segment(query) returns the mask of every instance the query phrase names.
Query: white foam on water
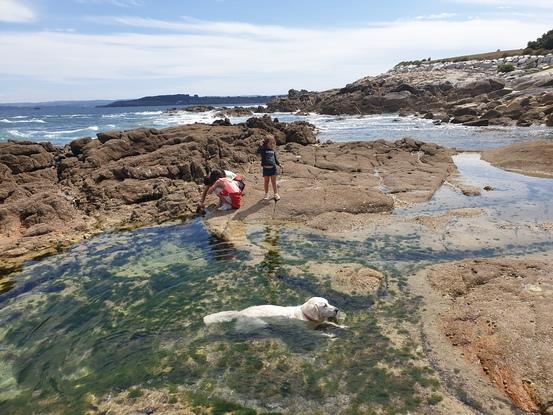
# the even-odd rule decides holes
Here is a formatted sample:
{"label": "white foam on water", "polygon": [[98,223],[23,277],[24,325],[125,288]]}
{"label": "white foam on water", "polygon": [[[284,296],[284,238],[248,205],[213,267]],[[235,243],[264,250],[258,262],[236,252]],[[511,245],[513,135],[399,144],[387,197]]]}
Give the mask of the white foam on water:
{"label": "white foam on water", "polygon": [[[4,119],[0,120],[0,122],[5,123],[11,124],[22,123],[46,123],[46,121],[39,119],[34,118],[32,119],[19,119],[15,121],[7,119]],[[14,117],[12,118],[16,118],[18,117]]]}
{"label": "white foam on water", "polygon": [[163,113],[163,111],[144,111],[142,112],[135,112],[132,114],[141,115],[158,115]]}
{"label": "white foam on water", "polygon": [[52,131],[51,132],[45,131],[41,131],[41,133],[44,133],[44,137],[49,138],[55,138],[61,135],[73,134],[78,132],[85,131],[98,131],[100,127],[96,126],[85,127],[87,128],[70,130]]}
{"label": "white foam on water", "polygon": [[217,119],[222,118],[214,116],[220,110],[211,110],[213,111],[201,112],[193,112],[181,111],[174,113],[161,113],[157,118],[153,120],[154,125],[163,127],[166,126],[170,126],[190,124],[197,123],[211,123]]}
{"label": "white foam on water", "polygon": [[91,116],[92,115],[84,114],[64,114],[60,115],[51,115],[46,117],[54,117],[71,118],[90,118]]}
{"label": "white foam on water", "polygon": [[126,112],[124,113],[104,114],[100,117],[103,118],[123,118],[127,117],[130,113],[126,113]]}
{"label": "white foam on water", "polygon": [[29,138],[33,135],[29,133],[26,134],[19,131],[19,130],[14,129],[12,130],[8,130],[7,133],[12,135],[13,136],[21,138]]}

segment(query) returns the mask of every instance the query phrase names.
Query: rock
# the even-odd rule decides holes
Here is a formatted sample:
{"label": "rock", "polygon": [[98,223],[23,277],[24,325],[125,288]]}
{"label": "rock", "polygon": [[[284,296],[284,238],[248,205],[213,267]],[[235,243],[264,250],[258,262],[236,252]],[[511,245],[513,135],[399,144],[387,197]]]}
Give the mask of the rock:
{"label": "rock", "polygon": [[456,124],[464,124],[472,122],[478,121],[478,118],[476,116],[472,115],[462,115],[460,116],[456,116],[452,118],[450,122]]}
{"label": "rock", "polygon": [[181,109],[182,110],[188,112],[206,112],[211,111],[216,109],[216,108],[212,106],[202,105],[194,105],[196,106],[192,106]]}
{"label": "rock", "polygon": [[551,114],[551,116],[550,114],[546,120],[546,126],[551,127],[553,127],[553,114]]}
{"label": "rock", "polygon": [[474,116],[478,115],[477,106],[477,105],[473,103],[468,103],[470,104],[459,105],[454,108],[452,114],[456,117],[468,115]]}
{"label": "rock", "polygon": [[469,121],[464,123],[465,126],[488,126],[489,124],[489,120],[485,119],[477,119],[479,120]]}
{"label": "rock", "polygon": [[251,109],[243,107],[235,107],[233,108],[224,108],[220,111],[215,114],[216,117],[226,118],[231,117],[242,117],[249,116],[253,115],[253,111]]}
{"label": "rock", "polygon": [[532,125],[528,120],[520,119],[518,121],[517,119],[516,125],[520,127],[530,127]]}
{"label": "rock", "polygon": [[470,96],[475,96],[487,93],[494,91],[504,89],[505,84],[499,81],[492,79],[487,79],[485,80],[468,81],[457,85],[457,89],[461,95]]}
{"label": "rock", "polygon": [[[553,399],[553,363],[549,357],[553,335],[553,315],[549,312],[553,290],[553,267],[550,261],[502,257],[491,259],[476,259],[438,265],[422,272],[414,280],[420,285],[429,284],[428,290],[424,290],[425,303],[429,309],[427,315],[431,320],[425,327],[427,338],[433,339],[430,347],[440,347],[451,360],[460,359],[486,375],[490,383],[523,412],[542,413]],[[435,330],[440,332],[439,338],[433,334]]]}
{"label": "rock", "polygon": [[553,177],[553,142],[550,140],[539,140],[516,144],[492,150],[487,150],[482,153],[482,158],[497,167],[508,170],[533,176],[544,177]]}
{"label": "rock", "polygon": [[0,147],[0,163],[8,167],[12,173],[17,174],[27,172],[32,172],[54,166],[54,156],[60,152],[44,144],[26,142],[8,142]]}
{"label": "rock", "polygon": [[225,119],[221,119],[213,121],[212,125],[221,126],[228,126],[232,125],[231,121],[227,118],[223,118]]}
{"label": "rock", "polygon": [[483,119],[487,119],[487,120],[491,119],[498,118],[502,117],[504,115],[502,113],[494,109],[493,109],[486,111],[482,116]]}
{"label": "rock", "polygon": [[98,141],[102,144],[103,144],[110,140],[116,139],[120,139],[122,136],[122,132],[118,131],[107,131],[109,132],[105,132],[99,133],[97,135]]}
{"label": "rock", "polygon": [[77,156],[81,154],[82,154],[82,149],[93,140],[89,137],[85,137],[83,138],[77,139],[73,141],[69,144],[69,146],[73,155]]}

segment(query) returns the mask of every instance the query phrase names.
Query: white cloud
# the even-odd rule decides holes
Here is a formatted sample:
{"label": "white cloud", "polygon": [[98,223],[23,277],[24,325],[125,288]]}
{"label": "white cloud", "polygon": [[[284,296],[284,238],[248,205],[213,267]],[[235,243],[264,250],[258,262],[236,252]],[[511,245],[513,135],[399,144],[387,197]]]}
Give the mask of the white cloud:
{"label": "white cloud", "polygon": [[[50,32],[3,32],[0,41],[0,56],[11,56],[0,67],[0,79],[24,78],[65,88],[70,83],[74,92],[87,91],[87,95],[80,98],[97,98],[109,96],[130,97],[148,94],[182,91],[203,94],[281,93],[291,88],[324,89],[342,86],[360,77],[385,71],[400,61],[430,57],[436,58],[520,47],[550,28],[549,22],[508,19],[442,20],[414,20],[351,28],[302,29],[228,22],[212,22],[187,20],[174,22],[135,18],[121,18],[117,21],[131,28],[144,27],[171,30],[160,34],[117,33],[100,35]],[[103,89],[90,87],[109,83],[111,87]],[[90,89],[97,95],[90,96]]]}
{"label": "white cloud", "polygon": [[418,16],[414,19],[421,20],[447,20],[453,17],[457,16],[457,14],[455,13],[445,13],[444,11],[444,13],[425,15]]}
{"label": "white cloud", "polygon": [[36,16],[33,10],[19,1],[15,0],[0,0],[0,21],[15,23],[21,23],[30,22],[35,20]]}
{"label": "white cloud", "polygon": [[501,8],[506,8],[510,6],[520,6],[525,8],[532,7],[538,8],[553,9],[553,0],[449,0],[458,3],[463,3],[480,5],[484,5],[497,6]]}
{"label": "white cloud", "polygon": [[144,4],[143,0],[75,0],[79,3],[84,4],[108,4],[119,7],[136,7],[141,6]]}

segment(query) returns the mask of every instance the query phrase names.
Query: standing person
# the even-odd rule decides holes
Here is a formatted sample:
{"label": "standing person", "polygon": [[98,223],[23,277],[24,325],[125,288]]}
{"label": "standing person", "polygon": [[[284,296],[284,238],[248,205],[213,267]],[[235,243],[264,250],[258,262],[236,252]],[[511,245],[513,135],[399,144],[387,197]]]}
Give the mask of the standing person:
{"label": "standing person", "polygon": [[242,178],[238,175],[230,171],[224,170],[213,170],[204,180],[204,188],[200,202],[198,204],[198,209],[204,209],[204,205],[207,195],[214,192],[220,197],[220,210],[228,210],[232,208],[236,209],[240,207],[242,193],[245,187],[245,184]]}
{"label": "standing person", "polygon": [[264,181],[264,189],[265,193],[264,200],[269,200],[269,181],[271,181],[274,197],[277,202],[281,197],[278,193],[276,180],[277,176],[277,166],[281,167],[276,154],[276,142],[274,136],[270,136],[265,138],[262,145],[258,148],[257,152],[261,157],[262,172]]}

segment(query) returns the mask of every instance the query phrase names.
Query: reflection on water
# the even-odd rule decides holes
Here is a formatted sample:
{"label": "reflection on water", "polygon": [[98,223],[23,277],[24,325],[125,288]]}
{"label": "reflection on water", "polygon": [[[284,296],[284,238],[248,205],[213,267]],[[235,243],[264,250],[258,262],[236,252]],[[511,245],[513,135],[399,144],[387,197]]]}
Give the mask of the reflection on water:
{"label": "reflection on water", "polygon": [[481,196],[467,197],[448,186],[442,186],[434,195],[430,202],[405,209],[397,209],[395,213],[400,215],[411,214],[430,214],[443,213],[450,209],[467,208],[486,208],[493,220],[500,219],[520,222],[551,221],[553,217],[553,209],[550,204],[553,199],[553,180],[549,179],[526,176],[496,168],[480,158],[479,153],[463,153],[453,157],[464,183],[483,189],[488,186],[492,189],[488,191],[482,190]]}
{"label": "reflection on water", "polygon": [[[530,253],[553,249],[552,233],[515,234],[510,228],[500,232],[496,224],[553,220],[548,204],[553,194],[552,181],[525,177],[495,169],[474,157],[462,155],[456,159],[460,172],[472,185],[490,185],[496,190],[470,199],[444,186],[430,202],[397,212],[398,226],[378,227],[362,238],[331,237],[283,226],[248,228],[246,244],[237,245],[211,236],[200,220],[181,225],[169,225],[98,236],[56,256],[29,264],[16,276],[13,288],[0,295],[0,411],[8,414],[48,413],[83,414],[96,398],[134,386],[165,389],[184,388],[191,403],[207,407],[254,408],[259,411],[297,413],[368,413],[374,412],[405,413],[427,408],[441,398],[435,394],[440,385],[431,368],[422,362],[416,342],[406,331],[400,344],[389,337],[388,329],[402,330],[405,324],[417,324],[419,303],[405,288],[408,275],[426,264],[467,258]],[[323,296],[346,313],[349,330],[334,331],[334,342],[301,324],[276,321],[259,330],[232,324],[217,328],[205,328],[201,319],[207,314],[262,304],[299,305],[312,296]],[[386,281],[375,295],[339,292],[304,265],[310,262],[334,264],[357,264],[383,272]],[[408,221],[401,223],[400,219],[425,214],[441,215],[450,208],[485,207],[488,213],[465,226],[480,226],[479,232],[461,231],[468,237],[462,240],[441,236]],[[494,222],[494,227],[486,228],[481,221]]]}

